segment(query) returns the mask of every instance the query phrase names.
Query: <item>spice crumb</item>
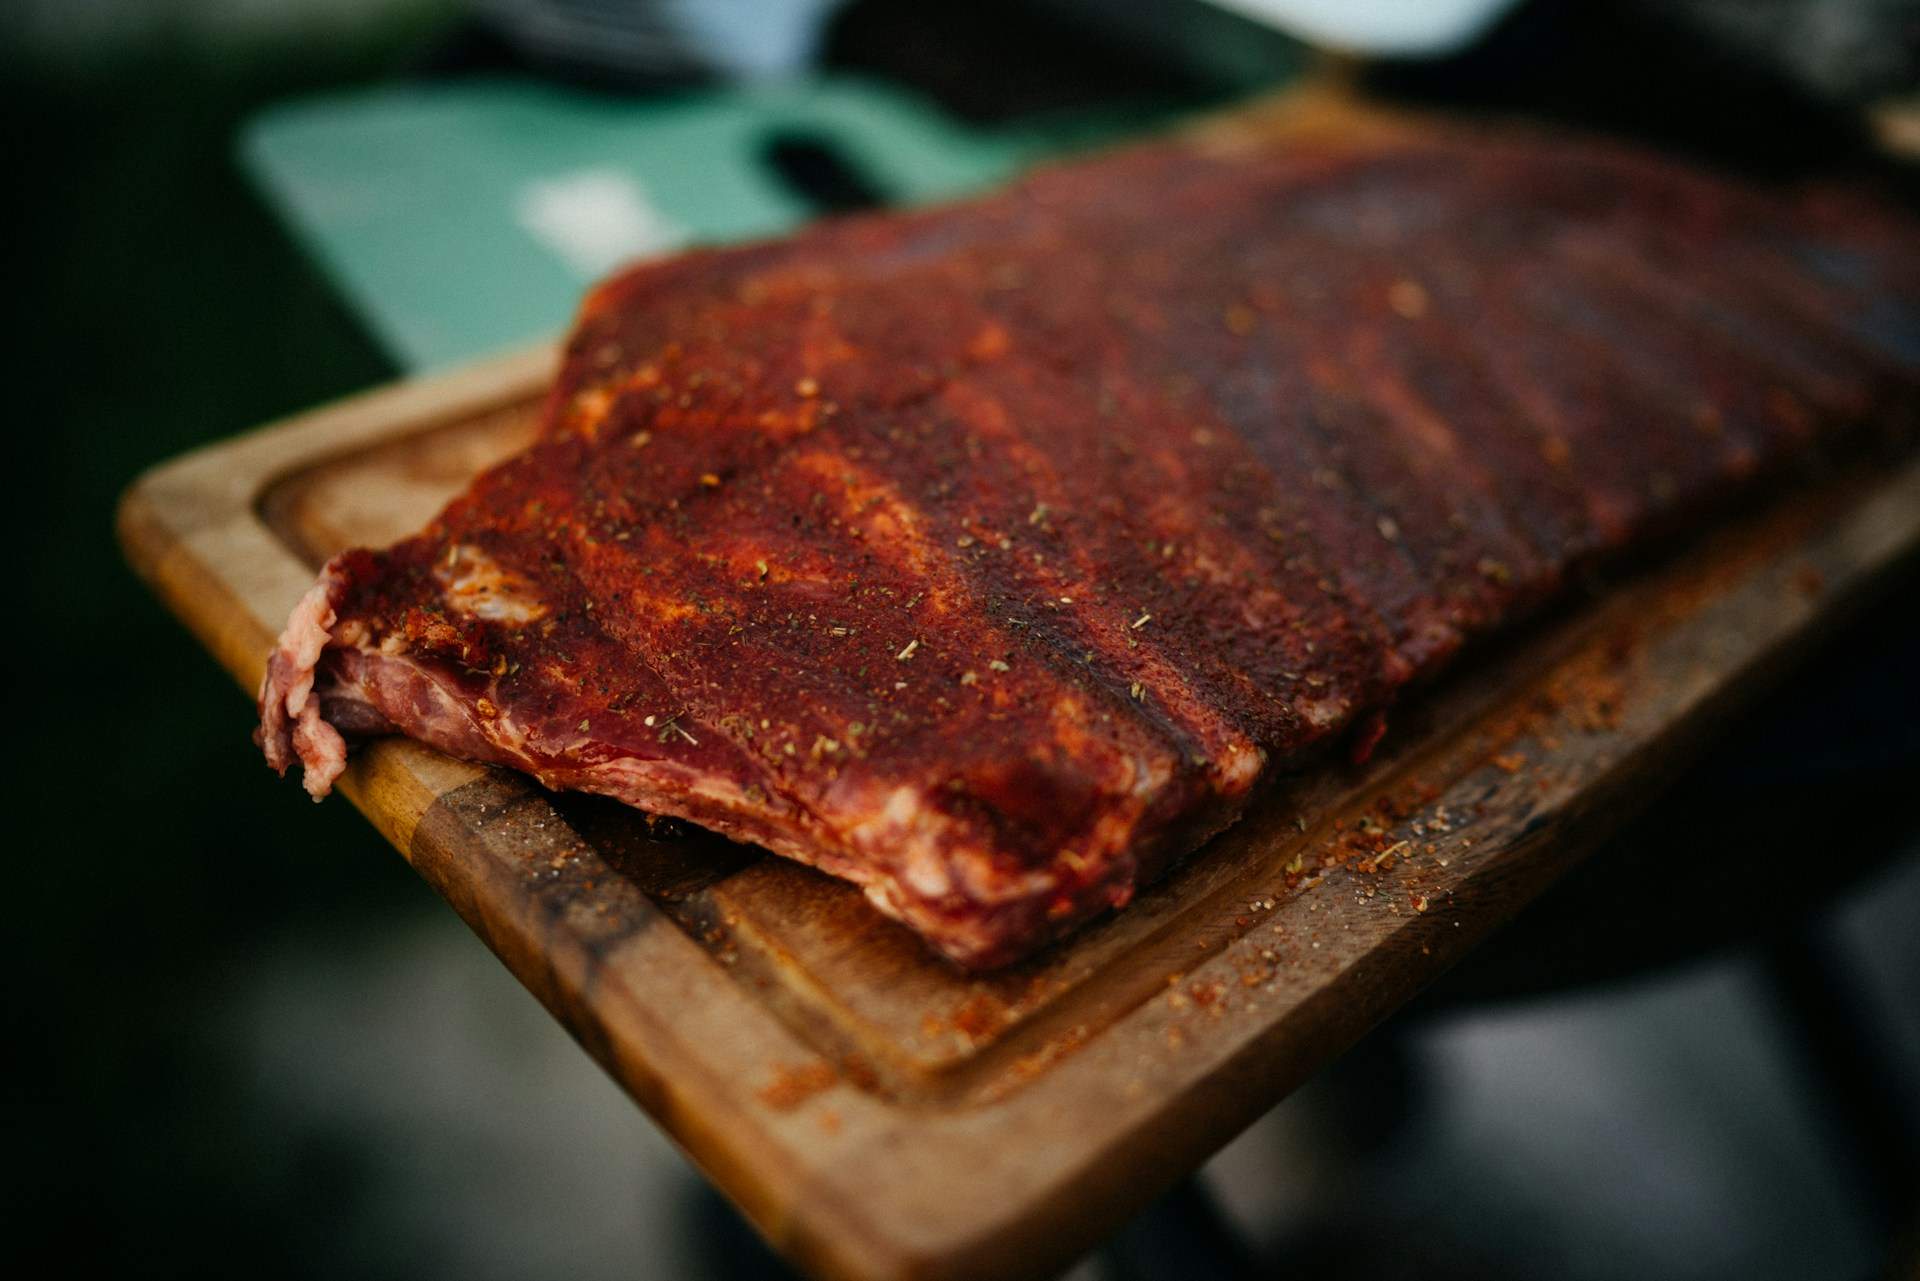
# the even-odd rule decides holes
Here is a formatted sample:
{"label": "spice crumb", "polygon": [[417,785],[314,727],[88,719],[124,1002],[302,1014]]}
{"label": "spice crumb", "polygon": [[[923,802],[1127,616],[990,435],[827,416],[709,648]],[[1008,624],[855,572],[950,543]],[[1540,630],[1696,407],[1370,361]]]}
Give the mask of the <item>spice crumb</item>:
{"label": "spice crumb", "polygon": [[1402,278],[1391,285],[1388,292],[1388,302],[1393,311],[1404,319],[1418,319],[1427,313],[1430,299],[1425,288],[1416,281]]}
{"label": "spice crumb", "polygon": [[758,1096],[765,1105],[778,1111],[794,1110],[816,1095],[835,1086],[839,1076],[830,1065],[823,1062],[814,1062],[797,1066],[775,1065],[769,1082],[759,1090]]}

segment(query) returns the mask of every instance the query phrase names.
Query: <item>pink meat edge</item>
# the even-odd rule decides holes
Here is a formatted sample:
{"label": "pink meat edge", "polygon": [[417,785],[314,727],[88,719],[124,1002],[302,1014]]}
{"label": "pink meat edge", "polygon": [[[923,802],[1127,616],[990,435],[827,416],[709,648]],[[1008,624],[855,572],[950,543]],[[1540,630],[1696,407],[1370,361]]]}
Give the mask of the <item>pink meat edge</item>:
{"label": "pink meat edge", "polygon": [[304,788],[317,802],[328,794],[345,767],[348,752],[344,738],[321,714],[320,701],[313,693],[316,666],[331,638],[331,630],[337,620],[336,602],[346,584],[331,562],[295,607],[269,659],[258,697],[260,724],[255,736],[270,766],[281,775],[297,760],[302,764]]}

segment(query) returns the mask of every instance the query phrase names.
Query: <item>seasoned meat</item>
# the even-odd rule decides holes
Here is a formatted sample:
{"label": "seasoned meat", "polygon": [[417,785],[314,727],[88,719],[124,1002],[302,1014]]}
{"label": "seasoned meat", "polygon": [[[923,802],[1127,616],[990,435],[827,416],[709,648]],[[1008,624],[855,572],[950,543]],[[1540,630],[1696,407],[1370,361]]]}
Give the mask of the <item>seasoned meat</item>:
{"label": "seasoned meat", "polygon": [[999,194],[948,208],[834,221],[780,241],[641,264],[595,289],[568,344],[536,444],[482,476],[423,531],[385,551],[351,550],[330,561],[273,655],[261,695],[262,745],[276,770],[300,760],[317,798],[345,766],[345,738],[387,732],[701,824],[847,878],[957,963],[1003,964],[1107,907],[1240,814],[1259,785],[1349,736],[1364,750],[1391,701],[1474,639],[1551,596],[1577,567],[1657,535],[1845,432],[1910,424],[1920,369],[1920,236],[1897,216],[1841,190],[1759,191],[1606,142],[1428,124],[1285,130],[1255,123],[1218,126],[1040,172]]}

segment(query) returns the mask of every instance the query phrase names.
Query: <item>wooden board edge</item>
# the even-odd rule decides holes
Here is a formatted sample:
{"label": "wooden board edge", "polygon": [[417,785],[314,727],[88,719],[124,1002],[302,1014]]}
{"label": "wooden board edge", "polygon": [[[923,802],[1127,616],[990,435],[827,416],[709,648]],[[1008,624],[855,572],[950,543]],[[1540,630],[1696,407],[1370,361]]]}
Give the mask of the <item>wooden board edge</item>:
{"label": "wooden board edge", "polygon": [[[1186,1080],[1163,1092],[1160,1110],[1128,1116],[1119,1100],[1107,1115],[1114,1122],[1100,1143],[1081,1150],[1075,1167],[1060,1171],[1019,1211],[968,1240],[962,1234],[934,1249],[928,1240],[887,1240],[886,1256],[936,1261],[899,1277],[1046,1277],[1071,1264],[1138,1208],[1226,1143],[1321,1065],[1338,1056],[1604,844],[1620,822],[1656,799],[1659,789],[1637,786],[1649,777],[1669,777],[1712,742],[1714,725],[1763,694],[1824,638],[1911,572],[1920,558],[1920,531],[1909,527],[1897,543],[1866,555],[1869,566],[1742,666],[1737,680],[1701,691],[1679,718],[1615,765],[1597,788],[1550,823],[1530,828],[1474,869],[1458,886],[1449,912],[1402,917],[1393,949],[1379,946],[1345,967],[1284,1020],[1248,1022],[1235,1042],[1220,1045]],[[1006,1110],[1042,1126],[1048,1111],[1099,1085],[1092,1059],[1068,1059],[1044,1082],[1005,1101]],[[830,1172],[842,1202],[866,1186],[889,1186],[883,1151],[856,1173]],[[990,1152],[954,1151],[949,1167],[962,1167],[952,1194],[963,1200],[967,1183],[996,1179]],[[1195,968],[1192,976],[1231,974],[1241,939]],[[1409,948],[1427,947],[1440,962],[1418,973],[1400,964]],[[1300,1020],[1316,1022],[1315,1052],[1303,1056],[1295,1040]],[[1909,501],[1920,492],[1920,464],[1907,468],[1905,489],[1889,501]],[[1167,1021],[1156,1003],[1137,1010],[1149,1035]],[[1129,1051],[1117,1038],[1097,1051],[1118,1056]],[[885,1229],[862,1223],[858,1230],[888,1237]]]}
{"label": "wooden board edge", "polygon": [[[255,514],[264,493],[284,475],[397,434],[414,434],[541,391],[552,371],[558,344],[548,340],[444,373],[396,382],[201,447],[145,469],[122,490],[115,512],[116,537],[131,567],[244,687],[258,685],[266,649],[290,606],[311,579],[311,571],[267,533]],[[278,571],[296,573],[301,585],[282,602],[267,597],[290,589],[294,579]]]}
{"label": "wooden board edge", "polygon": [[[784,1251],[826,1274],[851,1278],[965,1276],[987,1268],[1034,1276],[1067,1261],[1161,1185],[1228,1139],[1308,1070],[1285,1045],[1289,1026],[1271,1022],[1231,1046],[1215,1047],[1212,1059],[1155,1113],[1115,1112],[1103,1139],[1080,1150],[1073,1167],[1052,1172],[1033,1201],[1007,1213],[976,1212],[915,1232],[874,1213],[869,1196],[926,1156],[920,1144],[970,1132],[869,1098],[841,1104],[864,1110],[871,1124],[846,1146],[792,1140],[794,1119],[772,1118],[770,1129],[725,1133],[716,1118],[742,1106],[749,1076],[771,1052],[804,1060],[814,1053],[743,993],[720,965],[676,929],[652,930],[647,944],[626,957],[654,975],[671,970],[701,1018],[735,1018],[733,1033],[697,1047],[658,1016],[663,997],[610,981],[608,963],[585,955],[562,958],[533,916],[510,917],[514,896],[469,883],[467,908],[427,869],[435,836],[422,830],[436,804],[485,773],[408,743],[394,741],[361,754],[343,785],[349,797],[463,914],[520,979]],[[396,394],[443,383],[437,380],[381,392],[253,434],[276,441],[247,454],[238,468],[214,467],[198,454],[154,470],[131,487],[119,508],[120,535],[136,568],[244,685],[252,683],[277,621],[267,621],[257,597],[286,589],[291,564],[301,591],[311,574],[254,519],[258,486],[286,473],[281,465],[340,451],[332,415],[354,407],[384,422],[426,431],[447,417],[418,422],[420,402]],[[1408,982],[1404,973],[1374,974],[1387,960],[1373,956],[1315,996],[1315,1008],[1348,1044],[1399,1002],[1390,984]],[[987,1105],[981,1111],[1036,1115],[1087,1072],[1091,1057],[1078,1067],[1068,1058],[1048,1084]],[[961,1145],[947,1149],[954,1179],[974,1180],[993,1168],[985,1153]],[[239,582],[221,573],[236,562],[216,544],[231,536],[250,549]],[[516,373],[465,409],[529,390],[528,378]],[[1836,619],[1830,608],[1792,638],[1805,645]],[[1691,708],[1681,727],[1709,724],[1718,708]],[[1518,908],[1563,869],[1555,865],[1511,909]],[[1199,1098],[1203,1084],[1230,1101],[1224,1110]],[[1482,934],[1506,918],[1489,914],[1475,919]],[[1457,956],[1479,935],[1459,933]]]}
{"label": "wooden board edge", "polygon": [[[698,988],[699,999],[677,1008],[699,1010],[708,1024],[723,1013],[756,1050],[702,1065],[649,1000],[625,984],[611,984],[606,968],[517,909],[528,903],[487,883],[488,869],[462,869],[449,855],[448,799],[489,780],[491,772],[400,738],[365,745],[351,760],[337,788],[419,872],[580,1044],[741,1207],[768,1240],[814,1255],[813,1265],[830,1275],[860,1278],[918,1273],[923,1261],[843,1252],[844,1241],[800,1245],[792,1201],[781,1189],[818,1182],[794,1147],[769,1142],[763,1132],[727,1134],[711,1118],[739,1112],[740,1091],[769,1060],[802,1063],[817,1057],[770,1014],[753,1003],[716,961],[663,915],[648,935],[641,964],[652,975],[671,968],[677,989]],[[550,375],[556,344],[544,343],[451,372],[381,387],[157,464],[126,485],[115,508],[115,534],[130,567],[248,693],[257,686],[280,621],[312,580],[312,571],[259,519],[261,498],[281,477],[398,434],[417,434],[541,393]],[[556,833],[569,832],[564,821],[541,801]],[[461,827],[464,842],[496,835]]]}
{"label": "wooden board edge", "polygon": [[[722,965],[633,885],[619,882],[592,920],[577,920],[576,901],[563,892],[569,878],[605,871],[595,850],[553,811],[544,796],[490,770],[433,800],[401,851],[506,967],[774,1246],[818,1275],[864,1281],[926,1274],[941,1261],[906,1248],[855,1215],[844,1232],[813,1234],[810,1195],[838,1199],[831,1172],[853,1160],[852,1136],[877,1134],[886,1145],[912,1140],[910,1126],[889,1103],[840,1078],[837,1067],[766,1010]],[[789,1102],[770,1102],[765,1073],[770,1065],[831,1079],[831,1107],[848,1117],[847,1144],[816,1127],[817,1115]],[[628,980],[643,976],[645,991]]]}

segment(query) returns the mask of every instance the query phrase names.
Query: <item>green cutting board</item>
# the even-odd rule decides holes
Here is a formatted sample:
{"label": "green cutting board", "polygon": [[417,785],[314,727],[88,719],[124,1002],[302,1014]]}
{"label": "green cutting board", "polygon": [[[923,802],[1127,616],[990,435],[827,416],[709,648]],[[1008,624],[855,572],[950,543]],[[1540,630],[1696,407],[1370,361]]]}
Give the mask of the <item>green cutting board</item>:
{"label": "green cutting board", "polygon": [[949,197],[993,184],[1041,155],[1143,126],[1168,115],[1167,107],[1134,105],[990,132],[961,125],[915,95],[862,80],[828,76],[803,82],[642,98],[591,94],[520,78],[383,87],[281,105],[250,122],[239,147],[245,168],[398,364],[410,372],[444,366],[562,331],[586,285],[625,261],[699,242],[723,242],[775,234],[815,215],[819,205],[791,185],[767,158],[781,139],[830,150],[886,204],[907,204]]}

